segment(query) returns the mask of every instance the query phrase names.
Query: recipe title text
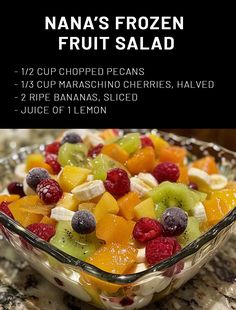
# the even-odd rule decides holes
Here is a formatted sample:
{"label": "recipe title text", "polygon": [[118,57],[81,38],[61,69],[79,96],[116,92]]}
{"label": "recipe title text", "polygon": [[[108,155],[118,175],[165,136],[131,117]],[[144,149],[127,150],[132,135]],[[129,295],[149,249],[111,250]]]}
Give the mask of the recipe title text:
{"label": "recipe title text", "polygon": [[[60,31],[62,35],[58,37],[58,49],[61,50],[95,50],[107,50],[114,47],[117,51],[128,50],[173,50],[175,47],[175,38],[171,35],[173,31],[184,30],[184,20],[183,16],[142,16],[138,17],[132,16],[116,16],[112,19],[107,16],[88,16],[84,17],[80,16],[75,17],[73,16],[68,17],[64,16],[45,16],[45,30],[50,31]],[[75,33],[79,31],[81,35],[68,35],[69,30]],[[133,36],[127,36],[128,31]]]}

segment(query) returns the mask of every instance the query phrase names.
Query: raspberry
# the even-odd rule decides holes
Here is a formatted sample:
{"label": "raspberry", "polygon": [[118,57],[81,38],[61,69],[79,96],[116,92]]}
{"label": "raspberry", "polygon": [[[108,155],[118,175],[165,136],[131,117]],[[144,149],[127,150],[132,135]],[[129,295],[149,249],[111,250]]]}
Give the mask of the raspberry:
{"label": "raspberry", "polygon": [[58,174],[60,172],[61,168],[61,166],[57,160],[57,155],[56,155],[52,153],[47,153],[45,158],[45,162],[52,168],[54,174]]}
{"label": "raspberry", "polygon": [[104,145],[101,143],[96,146],[90,149],[88,153],[88,157],[92,157],[93,158],[97,156],[99,154],[100,154],[101,151]]}
{"label": "raspberry", "polygon": [[179,251],[181,247],[175,239],[170,237],[158,237],[155,239],[151,240],[147,242],[145,251],[146,259],[148,263],[148,264],[153,265],[172,256],[174,254]]}
{"label": "raspberry", "polygon": [[51,237],[53,237],[54,236],[56,231],[55,232],[55,227],[53,225],[41,223],[36,223],[28,226],[27,229],[29,230],[40,238],[46,241],[49,241]]}
{"label": "raspberry", "polygon": [[104,185],[107,191],[111,193],[115,198],[119,198],[124,195],[130,191],[130,180],[126,171],[122,169],[118,168],[116,168],[109,170],[107,173],[107,177],[105,181],[104,180]]}
{"label": "raspberry", "polygon": [[151,139],[147,136],[142,136],[140,137],[141,141],[142,147],[145,147],[150,146],[154,148],[154,145]]}
{"label": "raspberry", "polygon": [[147,217],[143,217],[136,223],[134,227],[133,234],[134,239],[140,242],[145,242],[153,239],[162,235],[162,227],[161,223],[156,220]]}
{"label": "raspberry", "polygon": [[50,153],[54,154],[58,154],[59,149],[61,145],[60,142],[54,141],[56,142],[54,142],[50,144],[46,145],[45,149],[45,153],[47,154]]}
{"label": "raspberry", "polygon": [[58,202],[62,196],[63,192],[58,183],[58,182],[52,179],[44,179],[46,180],[42,180],[37,186],[36,191],[40,199],[46,204],[53,204]]}
{"label": "raspberry", "polygon": [[9,193],[10,194],[15,195],[19,195],[21,197],[25,196],[25,194],[23,188],[23,184],[19,182],[13,182],[9,184],[7,188]]}
{"label": "raspberry", "polygon": [[165,162],[158,164],[154,169],[152,174],[160,184],[162,182],[165,181],[176,182],[178,179],[180,175],[180,172],[178,167],[176,164],[169,162]]}
{"label": "raspberry", "polygon": [[[183,270],[184,266],[184,260],[183,262],[182,260],[178,262],[174,265],[167,269],[164,273],[165,276],[170,277],[174,276],[174,275],[179,273]],[[179,253],[177,252],[181,251],[181,247],[179,243],[174,239],[176,242],[175,253],[173,254]]]}
{"label": "raspberry", "polygon": [[180,261],[173,266],[167,269],[163,274],[164,276],[171,277],[179,273],[183,270],[184,266],[184,261]]}
{"label": "raspberry", "polygon": [[2,203],[1,201],[0,208],[0,212],[2,212],[11,218],[14,219],[13,215],[10,210],[8,206],[10,204],[7,202],[3,201]]}
{"label": "raspberry", "polygon": [[[13,219],[14,219],[14,218],[9,208],[8,209],[9,202],[4,201],[0,203],[0,212],[2,212],[9,217]],[[1,223],[0,226],[0,230],[6,239],[6,240],[10,241],[9,233],[7,228],[5,228]]]}

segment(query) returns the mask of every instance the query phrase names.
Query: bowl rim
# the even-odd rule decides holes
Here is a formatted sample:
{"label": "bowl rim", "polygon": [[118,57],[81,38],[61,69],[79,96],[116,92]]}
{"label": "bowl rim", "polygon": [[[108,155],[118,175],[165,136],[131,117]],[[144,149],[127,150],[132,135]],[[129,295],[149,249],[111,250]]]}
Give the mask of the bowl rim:
{"label": "bowl rim", "polygon": [[[60,262],[80,269],[90,275],[101,280],[115,284],[126,285],[133,283],[152,272],[163,271],[171,267],[183,259],[195,253],[207,243],[216,237],[225,228],[232,225],[236,220],[236,206],[219,222],[198,238],[182,249],[182,250],[171,257],[152,266],[143,271],[136,273],[120,275],[104,271],[97,267],[74,257],[64,252],[47,242],[39,238],[3,213],[0,211],[0,223],[5,227],[27,241],[34,247],[39,249],[53,257]],[[157,132],[163,137],[167,136],[172,139],[182,139],[186,142],[193,142],[205,147],[216,147],[232,155],[236,158],[236,152],[231,151],[217,144],[203,141],[193,138],[189,138],[165,132],[159,131]],[[44,145],[34,145],[32,146],[24,147],[13,153],[1,159],[0,160],[0,165],[6,165],[11,160],[15,160],[16,156],[19,160],[20,154],[37,150],[44,151]],[[145,134],[146,129],[144,129]]]}

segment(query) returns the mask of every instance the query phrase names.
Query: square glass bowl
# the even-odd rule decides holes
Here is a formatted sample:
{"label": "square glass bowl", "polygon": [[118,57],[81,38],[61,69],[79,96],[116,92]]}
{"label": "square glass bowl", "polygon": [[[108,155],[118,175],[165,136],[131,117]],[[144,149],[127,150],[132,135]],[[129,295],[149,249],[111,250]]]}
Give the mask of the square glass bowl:
{"label": "square glass bowl", "polygon": [[[159,299],[169,294],[194,276],[212,257],[230,235],[233,230],[236,226],[236,208],[234,208],[224,219],[199,238],[184,248],[178,253],[170,258],[157,264],[146,270],[138,273],[123,275],[112,274],[101,270],[87,263],[77,259],[61,251],[50,244],[38,238],[33,234],[25,229],[7,216],[0,212],[0,233],[8,240],[21,256],[25,258],[29,263],[33,267],[52,283],[76,297],[97,307],[105,309],[139,309],[151,302]],[[192,138],[187,138],[166,133],[160,133],[161,136],[171,144],[183,146],[192,154],[191,157],[201,157],[206,155],[210,155],[214,156],[220,168],[221,172],[230,180],[236,179],[236,153],[225,149],[215,144],[203,142]],[[27,155],[36,152],[43,152],[44,145],[22,148],[17,152],[6,158],[0,160],[0,191],[3,191],[8,183],[15,180],[14,174],[14,170],[17,165],[23,162]],[[180,264],[183,268],[181,272],[176,272]]]}

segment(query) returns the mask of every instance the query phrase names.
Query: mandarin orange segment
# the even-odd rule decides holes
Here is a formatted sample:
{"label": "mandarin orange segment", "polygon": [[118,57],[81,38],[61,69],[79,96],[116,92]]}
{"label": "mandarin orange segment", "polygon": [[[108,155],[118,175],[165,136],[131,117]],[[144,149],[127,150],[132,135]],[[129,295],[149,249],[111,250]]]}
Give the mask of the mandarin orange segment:
{"label": "mandarin orange segment", "polygon": [[122,243],[128,243],[131,238],[132,238],[131,223],[123,218],[123,217],[112,214],[107,214],[103,216],[103,218],[97,223],[96,230],[96,234],[97,238],[103,240],[107,243],[115,242]]}
{"label": "mandarin orange segment", "polygon": [[130,173],[134,175],[139,173],[142,172],[150,172],[153,170],[155,163],[155,153],[153,147],[149,146],[147,147],[145,147],[137,151],[131,158],[127,160],[126,165],[126,166]]}
{"label": "mandarin orange segment", "polygon": [[128,224],[127,222],[128,226],[128,234],[130,237],[129,241],[131,241],[133,237],[133,230],[136,223],[136,222],[132,220],[128,220]]}
{"label": "mandarin orange segment", "polygon": [[119,199],[118,200],[117,202],[119,207],[119,214],[128,220],[132,220],[135,216],[134,211],[134,207],[141,202],[141,201],[138,194],[135,192],[130,192],[128,193]]}
{"label": "mandarin orange segment", "polygon": [[0,203],[4,201],[7,202],[12,202],[17,200],[21,198],[20,197],[19,195],[9,195],[3,194],[5,195],[0,195]]}
{"label": "mandarin orange segment", "polygon": [[214,157],[210,156],[207,156],[202,158],[198,160],[197,160],[192,163],[192,167],[194,167],[203,170],[209,174],[217,174],[219,171],[217,167],[217,165],[215,161]]}
{"label": "mandarin orange segment", "polygon": [[108,144],[103,147],[101,152],[106,155],[123,164],[128,160],[129,156],[130,155],[117,144],[113,143],[114,144]]}
{"label": "mandarin orange segment", "polygon": [[44,215],[31,213],[30,212],[24,211],[20,208],[12,208],[10,203],[9,208],[10,210],[13,215],[15,220],[19,222],[23,227],[26,227],[31,224],[38,223],[42,220],[43,216]]}
{"label": "mandarin orange segment", "polygon": [[46,215],[49,215],[51,210],[52,209],[48,208],[45,204],[45,206],[41,205],[36,205],[34,206],[30,206],[26,207],[26,206],[21,208],[21,209],[24,213],[25,211],[30,213],[44,215],[42,216]]}
{"label": "mandarin orange segment", "polygon": [[172,162],[181,165],[183,165],[186,154],[187,153],[185,149],[181,147],[175,146],[168,146],[160,149],[159,156],[159,160],[162,162]]}
{"label": "mandarin orange segment", "polygon": [[49,215],[51,211],[52,207],[53,206],[48,205],[44,205],[40,200],[38,200],[35,205],[30,205],[32,206],[28,205],[22,206],[21,210],[26,211],[30,213],[45,215]]}
{"label": "mandarin orange segment", "polygon": [[85,274],[82,273],[83,279],[85,281],[91,285],[92,287],[94,286],[98,288],[103,291],[105,291],[112,294],[117,292],[121,287],[122,289],[122,285],[115,284],[100,280],[92,276]]}
{"label": "mandarin orange segment", "polygon": [[44,162],[44,159],[43,155],[39,154],[31,154],[27,157],[26,162],[26,172],[27,172],[31,169],[36,167],[40,167],[46,169],[49,173],[53,174],[53,170],[52,169],[48,164]]}
{"label": "mandarin orange segment", "polygon": [[112,242],[101,247],[91,256],[87,260],[87,262],[92,264],[101,269],[105,271],[117,274],[123,274],[127,272],[135,263],[138,250],[131,246]]}
{"label": "mandarin orange segment", "polygon": [[30,196],[25,196],[11,203],[9,206],[10,207],[13,209],[19,208],[17,209],[19,209],[23,207],[30,207],[35,205],[40,200],[38,196],[36,195],[28,195]]}
{"label": "mandarin orange segment", "polygon": [[43,216],[42,220],[39,222],[42,223],[52,225],[55,227],[57,223],[57,221],[47,216]]}
{"label": "mandarin orange segment", "polygon": [[189,184],[188,169],[188,167],[184,166],[180,166],[179,169],[180,171],[180,175],[177,181],[178,183]]}
{"label": "mandarin orange segment", "polygon": [[224,218],[225,215],[230,211],[230,207],[222,200],[214,197],[209,200],[204,201],[204,205],[207,217],[207,221],[210,226],[212,226],[214,225]]}
{"label": "mandarin orange segment", "polygon": [[15,217],[14,213],[15,211],[18,215],[18,211],[21,212],[26,212],[36,214],[46,215],[50,214],[52,206],[53,205],[46,205],[41,201],[37,195],[33,195],[31,196],[26,196],[21,198],[17,200],[12,202],[9,206],[10,209],[14,217]]}
{"label": "mandarin orange segment", "polygon": [[155,160],[154,167],[156,167],[160,162],[159,158],[156,158]]}
{"label": "mandarin orange segment", "polygon": [[24,217],[20,217],[21,221],[19,219],[20,224],[24,227],[28,227],[30,225],[35,223],[39,223],[42,220],[43,216],[44,215],[39,214],[35,214],[27,212],[24,212],[20,215]]}
{"label": "mandarin orange segment", "polygon": [[105,192],[102,196],[98,203],[97,203],[95,208],[94,211],[94,215],[96,219],[97,223],[98,222],[107,214],[117,214],[119,210],[118,204],[116,200],[109,192]]}
{"label": "mandarin orange segment", "polygon": [[[87,260],[87,262],[105,271],[112,273],[120,274],[124,274],[128,272],[134,265],[136,260],[137,253],[137,249],[129,245],[125,245],[117,243],[111,243],[105,245],[100,248],[91,256]],[[102,290],[106,291],[110,293],[114,293],[123,286],[114,284],[103,281],[91,276],[86,275],[84,274],[85,279]]]}
{"label": "mandarin orange segment", "polygon": [[9,204],[9,208],[13,215],[15,220],[19,222],[22,226],[26,227],[31,224],[35,223],[39,223],[45,215],[49,215],[51,210],[52,206],[46,205],[41,201],[37,195],[34,195],[30,196],[26,196],[19,199]]}
{"label": "mandarin orange segment", "polygon": [[211,198],[219,198],[219,199],[224,201],[229,207],[230,209],[236,207],[236,188],[227,188],[222,190],[216,191],[211,193]]}
{"label": "mandarin orange segment", "polygon": [[226,187],[228,189],[236,189],[236,181],[229,181]]}

